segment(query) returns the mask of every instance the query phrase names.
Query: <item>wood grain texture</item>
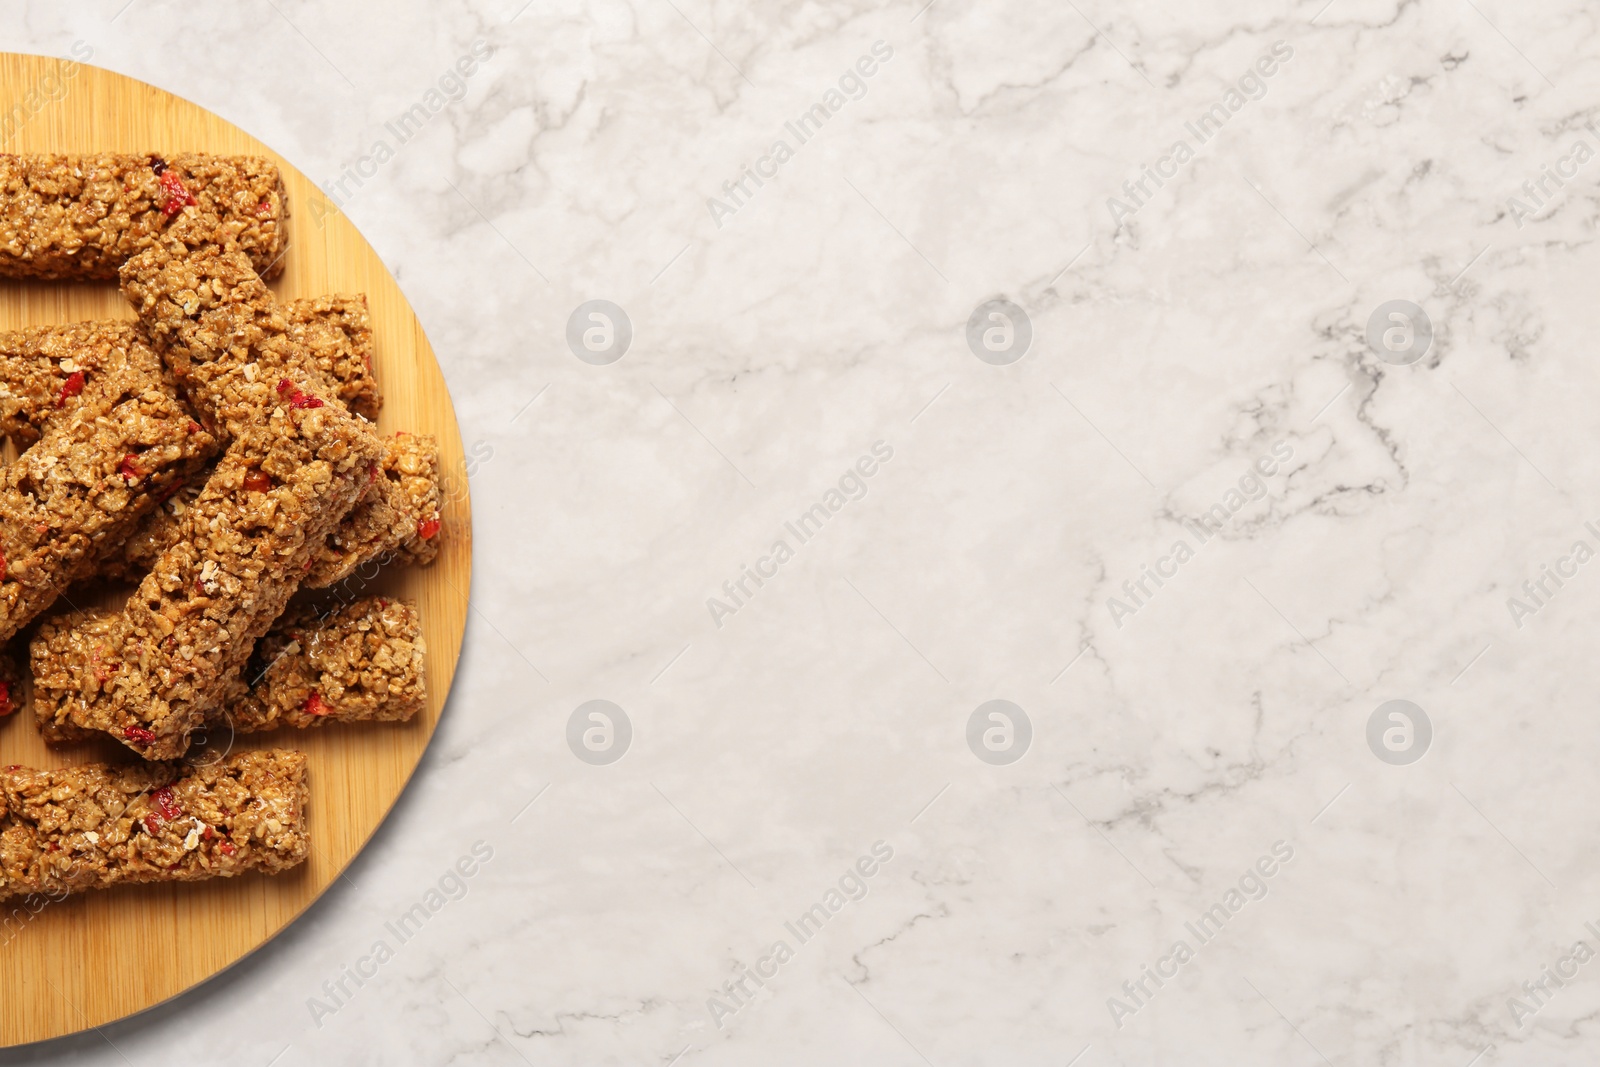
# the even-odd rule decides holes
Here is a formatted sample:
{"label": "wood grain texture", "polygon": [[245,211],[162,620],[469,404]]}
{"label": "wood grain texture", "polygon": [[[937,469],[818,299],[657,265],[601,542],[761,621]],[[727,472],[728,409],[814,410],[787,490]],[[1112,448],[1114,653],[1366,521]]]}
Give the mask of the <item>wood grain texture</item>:
{"label": "wood grain texture", "polygon": [[[123,1017],[171,998],[227,967],[286,927],[343,871],[383,820],[414,770],[434,730],[457,664],[466,618],[470,571],[470,512],[460,436],[444,380],[415,316],[379,258],[342,215],[311,210],[322,198],[310,182],[261,144],[214,115],[154,87],[93,67],[79,65],[62,98],[50,102],[37,93],[62,71],[55,59],[0,54],[0,102],[41,105],[19,125],[10,119],[1,127],[7,152],[202,152],[267,155],[282,167],[290,201],[290,243],[284,275],[271,286],[282,300],[337,291],[368,293],[376,342],[376,370],[385,398],[379,430],[433,433],[440,441],[447,490],[441,558],[427,569],[385,571],[359,592],[409,596],[419,602],[427,640],[428,710],[409,723],[287,731],[236,740],[232,748],[296,747],[310,755],[312,855],[300,869],[272,878],[254,875],[185,886],[132,888],[68,898],[0,927],[0,1048],[71,1033]],[[0,283],[0,329],[91,319],[135,317],[114,285]],[[0,763],[51,767],[132,756],[111,743],[52,750],[41,743],[28,710],[0,722]],[[0,910],[0,924],[18,904],[14,900]]]}

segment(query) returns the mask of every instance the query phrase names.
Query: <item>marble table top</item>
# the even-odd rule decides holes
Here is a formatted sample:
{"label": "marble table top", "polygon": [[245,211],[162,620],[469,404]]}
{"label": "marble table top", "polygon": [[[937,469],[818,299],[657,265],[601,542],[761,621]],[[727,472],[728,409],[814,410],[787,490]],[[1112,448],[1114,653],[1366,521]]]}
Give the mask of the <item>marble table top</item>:
{"label": "marble table top", "polygon": [[398,277],[440,355],[471,459],[476,574],[463,661],[438,734],[407,795],[344,880],[271,945],[195,991],[135,1019],[5,1055],[14,1064],[957,1064],[1592,1065],[1600,1056],[1600,734],[1591,702],[1600,688],[1600,461],[1589,426],[1600,406],[1596,300],[1600,51],[1592,5],[1473,0],[1109,4],[1105,0],[747,5],[694,0],[220,5],[106,0],[87,6],[0,4],[7,49],[61,55],[81,41],[100,64],[190,98],[260,137],[320,184]]}

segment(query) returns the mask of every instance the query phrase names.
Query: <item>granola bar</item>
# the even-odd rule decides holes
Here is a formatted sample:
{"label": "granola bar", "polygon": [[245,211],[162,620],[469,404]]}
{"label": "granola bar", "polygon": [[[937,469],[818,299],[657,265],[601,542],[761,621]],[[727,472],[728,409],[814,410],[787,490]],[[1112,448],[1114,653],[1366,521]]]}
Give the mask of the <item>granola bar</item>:
{"label": "granola bar", "polygon": [[[0,437],[9,437],[22,449],[33,443],[49,420],[67,415],[112,369],[134,365],[160,371],[161,362],[138,323],[111,320],[26,328],[0,334]],[[325,382],[351,411],[375,421],[383,401],[372,371],[373,340],[366,300],[363,295],[337,295],[295,300],[283,308],[290,339],[306,347]]]}
{"label": "granola bar", "polygon": [[57,718],[85,729],[106,731],[149,759],[175,758],[187,748],[188,739],[296,590],[316,550],[358,498],[379,455],[375,440],[348,411],[301,392],[299,402],[285,402],[261,425],[242,429],[193,504],[182,516],[178,541],[163,551],[115,621],[102,646],[89,635],[65,641],[66,665],[52,675],[58,683],[47,687],[36,673],[34,701],[51,703]]}
{"label": "granola bar", "polygon": [[137,323],[112,320],[27,328],[0,334],[0,436],[10,437],[20,450],[35,443],[49,420],[68,416],[87,397],[91,400],[105,383],[106,376],[121,368],[156,375],[163,373],[160,359],[149,345]]}
{"label": "granola bar", "polygon": [[[344,721],[407,721],[426,705],[425,648],[417,606],[404,600],[375,597],[358,600],[325,615],[307,606],[293,609],[280,618],[257,644],[249,665],[230,682],[223,696],[207,716],[206,730],[231,728],[234,733],[258,732],[283,726],[303,728]],[[105,609],[90,609],[45,622],[32,643],[32,661],[38,691],[57,692],[79,680],[77,664],[85,654],[89,669],[108,679],[118,613]],[[39,730],[49,743],[84,740],[96,735],[67,722],[62,703],[36,698],[33,706]]]}
{"label": "granola bar", "polygon": [[95,764],[47,771],[11,766],[0,771],[0,899],[24,894],[74,892],[129,884],[190,881],[231,876],[254,869],[272,875],[301,863],[309,854],[307,763],[305,754],[285,749],[239,753],[203,768],[175,763],[120,765]]}
{"label": "granola bar", "polygon": [[[437,556],[441,528],[439,458],[436,441],[430,436],[402,434],[383,439],[384,453],[381,472],[355,507],[344,518],[317,555],[303,583],[306,588],[324,588],[337,584],[368,565],[396,561],[406,564],[427,565]],[[137,579],[150,570],[159,554],[178,540],[182,513],[192,506],[210,472],[203,471],[145,518],[118,554],[102,565],[100,575],[111,579]]]}
{"label": "granola bar", "polygon": [[292,301],[283,307],[290,340],[304,346],[316,364],[323,382],[333,390],[332,394],[351,411],[371,421],[377,420],[383,400],[372,367],[374,344],[367,299],[364,294],[323,296]]}
{"label": "granola bar", "polygon": [[254,659],[264,666],[244,672],[245,692],[225,706],[226,716],[236,733],[255,732],[279,727],[308,728],[329,722],[407,721],[425,706],[424,643],[417,606],[407,601],[375,597],[356,601],[326,616],[308,607],[289,612],[257,646]]}
{"label": "granola bar", "polygon": [[0,277],[54,280],[114,280],[121,264],[159,238],[177,216],[199,215],[206,220],[206,237],[211,243],[232,245],[248,255],[256,271],[271,278],[280,272],[287,241],[287,202],[277,165],[264,158],[183,153],[167,157],[128,154],[62,155],[0,155]]}
{"label": "granola bar", "polygon": [[292,390],[302,390],[323,398],[338,396],[341,382],[325,369],[304,339],[315,332],[308,323],[294,324],[241,252],[205,243],[206,220],[185,218],[149,248],[124,264],[120,274],[123,290],[139,316],[154,346],[200,412],[230,435],[259,422],[277,405],[293,400]]}
{"label": "granola bar", "polygon": [[104,578],[123,581],[137,581],[150,571],[163,551],[178,541],[182,526],[182,515],[194,504],[214,470],[214,466],[207,466],[192,476],[147,514],[124,543],[120,552],[114,553],[102,563],[98,574]]}
{"label": "granola bar", "polygon": [[52,603],[70,583],[92,576],[167,493],[200,468],[216,447],[216,439],[193,420],[162,375],[136,366],[109,371],[108,383],[64,420],[52,421],[40,440],[0,473],[0,642],[7,640]]}
{"label": "granola bar", "polygon": [[437,556],[441,524],[438,442],[431,436],[402,433],[384,440],[384,456],[381,471],[356,507],[344,519],[319,552],[304,582],[308,588],[325,588],[346,579],[367,563],[380,563],[393,559],[425,566]]}
{"label": "granola bar", "polygon": [[57,687],[35,686],[36,699],[52,702],[55,718],[82,729],[104,731],[149,759],[175,758],[187,750],[191,731],[200,725],[300,584],[315,552],[363,493],[383,453],[366,421],[320,395],[320,373],[304,346],[289,338],[282,312],[241,251],[189,246],[208,234],[203,218],[185,218],[121,268],[122,284],[157,348],[195,401],[233,438],[228,451],[181,522],[178,540],[162,552],[101,644],[88,635],[65,638]]}
{"label": "granola bar", "polygon": [[[383,402],[371,366],[373,340],[365,295],[337,295],[295,300],[284,307],[291,339],[306,346],[326,381],[333,384],[338,399],[354,413],[375,421]],[[192,505],[210,474],[209,468],[192,478],[160,507],[151,512],[127,541],[121,556],[114,556],[102,566],[101,576],[116,579],[137,579],[149,571],[158,555],[177,539],[181,513]],[[26,348],[14,335],[0,335],[0,392],[5,389],[7,352],[17,348],[30,354],[44,347],[38,340]],[[35,406],[48,414],[53,408],[52,398],[66,376],[58,372],[45,379],[47,387],[31,390],[45,401]],[[62,328],[48,328],[37,332],[49,343]],[[0,434],[8,428],[3,418],[6,401],[0,397]],[[24,361],[24,366],[33,367],[43,361],[37,357]],[[121,327],[121,323],[92,325]],[[160,362],[152,350],[148,358]]]}
{"label": "granola bar", "polygon": [[34,683],[33,711],[41,734],[48,743],[86,740],[98,736],[98,732],[72,726],[65,715],[86,671],[101,687],[108,681],[112,672],[119,670],[118,656],[111,641],[119,639],[122,626],[122,612],[107,608],[89,608],[50,617],[39,626],[30,644],[30,667]]}

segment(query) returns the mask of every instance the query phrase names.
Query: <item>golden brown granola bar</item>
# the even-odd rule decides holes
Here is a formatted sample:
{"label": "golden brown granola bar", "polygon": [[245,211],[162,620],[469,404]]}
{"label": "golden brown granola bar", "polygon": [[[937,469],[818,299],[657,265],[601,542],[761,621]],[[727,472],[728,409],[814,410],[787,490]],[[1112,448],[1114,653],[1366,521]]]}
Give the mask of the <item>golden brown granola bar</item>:
{"label": "golden brown granola bar", "polygon": [[36,678],[35,701],[52,704],[55,718],[85,729],[106,731],[149,759],[175,758],[186,750],[190,732],[197,727],[298,587],[318,547],[366,488],[369,468],[381,458],[375,439],[345,410],[301,391],[296,401],[285,400],[261,426],[240,427],[229,450],[180,522],[179,539],[161,554],[103,640],[67,641],[68,669],[60,673],[63,685],[48,688]]}
{"label": "golden brown granola bar", "polygon": [[[67,415],[114,368],[135,365],[159,371],[162,365],[138,322],[105,320],[28,328],[0,333],[0,437],[9,437],[22,449],[33,443],[49,420]],[[362,295],[336,295],[291,301],[283,309],[290,338],[306,347],[327,384],[350,410],[375,421],[383,402],[372,369],[373,340],[366,300]]]}
{"label": "golden brown granola bar", "polygon": [[[292,336],[306,345],[328,379],[337,383],[338,397],[352,412],[375,420],[383,402],[370,365],[371,333],[364,296],[334,297],[297,300],[286,307]],[[181,513],[192,504],[210,473],[203,471],[159,508],[151,512],[127,541],[122,554],[109,560],[101,571],[102,576],[115,579],[136,579],[149,571],[157,555],[177,539]],[[386,444],[385,470],[397,465],[392,445]],[[354,517],[353,511],[341,526],[349,525]]]}
{"label": "golden brown granola bar", "polygon": [[251,666],[242,677],[247,687],[238,700],[228,702],[224,710],[236,733],[255,732],[280,727],[307,728],[330,722],[407,721],[426,705],[425,648],[417,606],[402,600],[376,597],[358,600],[326,615],[308,607],[292,610],[258,643]]}
{"label": "golden brown granola bar", "polygon": [[89,608],[49,617],[38,628],[30,644],[29,659],[35,694],[32,704],[37,726],[44,739],[50,743],[87,740],[99,736],[99,732],[71,726],[66,711],[88,676],[99,686],[105,686],[113,673],[121,669],[119,654],[110,642],[119,639],[123,625],[122,612],[109,608]]}
{"label": "golden brown granola bar", "polygon": [[0,473],[0,642],[7,640],[52,603],[70,583],[92,576],[168,493],[199,469],[216,449],[216,440],[191,418],[162,373],[130,365],[107,372],[91,397],[76,407],[67,419],[51,421],[42,438]]}
{"label": "golden brown granola bar", "polygon": [[122,154],[64,155],[0,155],[0,277],[63,280],[111,280],[125,261],[151,244],[178,218],[198,214],[206,220],[206,236],[212,243],[233,245],[249,256],[256,271],[271,278],[280,272],[287,243],[287,203],[278,166],[267,159],[182,153],[166,157]]}
{"label": "golden brown granola bar", "polygon": [[383,453],[367,422],[319,392],[320,373],[304,345],[289,337],[283,314],[243,253],[189,245],[205,236],[203,220],[185,218],[122,267],[121,280],[154,344],[196,404],[229,433],[232,444],[181,521],[178,540],[162,552],[104,638],[64,639],[62,682],[49,691],[36,683],[35,700],[51,702],[53,718],[83,729],[104,731],[149,759],[175,758],[187,749],[191,732],[201,724],[310,569],[314,553],[364,492]]}
{"label": "golden brown granola bar", "polygon": [[112,580],[137,581],[150,571],[162,552],[179,540],[182,515],[195,502],[214,470],[214,466],[206,466],[184,482],[181,486],[147,514],[124,543],[121,550],[103,562],[99,570],[99,576]]}
{"label": "golden brown granola bar", "polygon": [[[250,733],[281,727],[306,728],[330,722],[407,721],[426,705],[425,648],[417,606],[399,599],[369,597],[325,613],[308,606],[289,610],[258,643],[248,666],[239,673],[207,717],[206,729]],[[118,612],[92,608],[53,619],[41,626],[32,644],[32,664],[39,692],[56,694],[78,682],[81,662],[100,674],[102,685],[109,677]],[[67,723],[61,702],[39,699],[33,702],[38,728],[48,743],[83,740],[96,735]]]}
{"label": "golden brown granola bar", "polygon": [[437,442],[432,436],[401,433],[384,440],[384,458],[381,471],[356,507],[344,519],[320,551],[304,582],[308,588],[325,588],[343,580],[368,563],[380,564],[392,559],[425,565],[437,556],[441,523],[440,460]]}
{"label": "golden brown granola bar", "polygon": [[140,318],[153,345],[199,412],[232,437],[240,428],[258,423],[277,405],[292,399],[292,390],[302,390],[325,399],[340,395],[342,381],[323,366],[305,340],[317,332],[309,322],[292,322],[286,305],[280,305],[241,252],[205,243],[206,219],[183,219],[157,242],[125,264],[120,273],[123,290]]}
{"label": "golden brown granola bar", "polygon": [[[355,508],[348,513],[319,552],[303,584],[309,588],[327,588],[371,564],[375,567],[391,561],[427,566],[437,555],[441,529],[441,495],[437,442],[430,436],[401,433],[383,440],[384,454],[380,477],[375,478]],[[148,515],[125,543],[121,552],[101,566],[101,576],[116,579],[136,579],[149,571],[159,554],[178,540],[181,514],[192,505],[210,472],[203,471]]]}
{"label": "golden brown granola bar", "polygon": [[47,771],[11,766],[0,771],[0,899],[23,894],[75,892],[124,884],[191,881],[231,876],[255,869],[272,875],[301,863],[309,855],[307,761],[303,753],[283,749],[240,753],[203,768],[176,763],[96,764]]}
{"label": "golden brown granola bar", "polygon": [[158,376],[163,373],[159,358],[149,345],[137,323],[112,320],[26,328],[0,334],[0,436],[10,437],[20,450],[36,442],[48,421],[68,416],[87,395],[91,399],[104,386],[106,376],[117,369],[139,369]]}
{"label": "golden brown granola bar", "polygon": [[349,410],[373,422],[377,419],[383,403],[373,369],[374,344],[367,299],[364,294],[325,296],[295,300],[284,305],[283,310],[291,340],[304,346],[315,362],[324,382]]}
{"label": "golden brown granola bar", "polygon": [[[337,296],[298,299],[284,306],[291,339],[305,345],[327,382],[334,383],[338,397],[350,410],[370,420],[376,420],[383,401],[372,371],[372,334],[365,295]],[[149,571],[156,557],[177,538],[181,513],[191,505],[211,472],[205,469],[159,508],[151,512],[127,541],[122,554],[111,559],[102,567],[101,576],[116,579],[137,579]],[[0,335],[0,383],[4,380],[5,335]]]}

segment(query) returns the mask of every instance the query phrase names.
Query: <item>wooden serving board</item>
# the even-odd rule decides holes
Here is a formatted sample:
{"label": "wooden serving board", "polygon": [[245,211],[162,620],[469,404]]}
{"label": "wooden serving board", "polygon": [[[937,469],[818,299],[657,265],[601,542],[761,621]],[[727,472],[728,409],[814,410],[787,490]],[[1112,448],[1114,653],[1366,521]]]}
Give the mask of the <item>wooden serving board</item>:
{"label": "wooden serving board", "polygon": [[[282,168],[291,206],[286,271],[272,286],[282,300],[333,292],[367,293],[376,342],[376,373],[385,397],[379,430],[431,433],[441,445],[446,493],[442,552],[431,568],[382,572],[360,595],[406,596],[419,602],[427,640],[428,709],[412,722],[277,732],[233,740],[232,748],[294,747],[309,753],[312,857],[298,869],[272,878],[254,874],[188,885],[132,887],[71,897],[31,914],[16,900],[0,903],[0,1048],[88,1029],[151,1007],[213,976],[271,938],[304,911],[349,864],[388,813],[428,745],[453,678],[466,620],[470,579],[470,513],[461,440],[443,377],[412,310],[380,260],[342,214],[334,213],[312,183],[263,145],[215,115],[153,87],[114,73],[79,64],[65,80],[62,60],[0,53],[0,151],[78,153],[110,151],[169,155],[186,151],[267,156]],[[93,319],[135,317],[114,284],[0,283],[0,329]],[[44,746],[26,709],[0,721],[0,763],[47,767],[137,757],[111,742],[54,749]]]}

